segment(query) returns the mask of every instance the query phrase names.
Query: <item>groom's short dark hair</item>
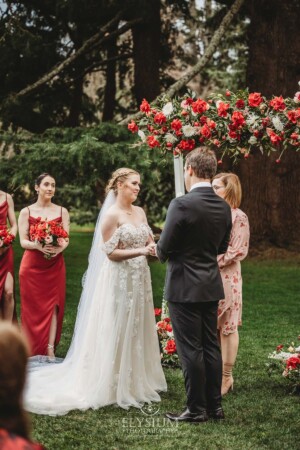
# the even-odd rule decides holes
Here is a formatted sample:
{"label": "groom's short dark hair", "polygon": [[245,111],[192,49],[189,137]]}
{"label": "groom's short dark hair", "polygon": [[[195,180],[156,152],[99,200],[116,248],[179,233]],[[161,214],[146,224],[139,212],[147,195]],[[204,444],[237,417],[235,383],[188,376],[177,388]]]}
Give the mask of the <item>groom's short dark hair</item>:
{"label": "groom's short dark hair", "polygon": [[186,157],[186,167],[190,166],[193,170],[197,178],[211,179],[214,177],[217,171],[217,159],[214,151],[204,146],[195,149],[189,153]]}

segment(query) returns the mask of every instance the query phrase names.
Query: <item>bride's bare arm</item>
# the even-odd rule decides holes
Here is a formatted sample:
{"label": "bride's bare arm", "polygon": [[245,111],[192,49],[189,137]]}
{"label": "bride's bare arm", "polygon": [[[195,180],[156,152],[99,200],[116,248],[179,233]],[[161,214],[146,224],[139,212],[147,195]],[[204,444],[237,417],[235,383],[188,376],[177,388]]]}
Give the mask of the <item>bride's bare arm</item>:
{"label": "bride's bare arm", "polygon": [[[149,255],[155,244],[151,243],[143,247],[131,249],[127,249],[115,248],[112,252],[107,255],[110,260],[115,261],[121,261],[133,258],[140,256],[145,256]],[[108,242],[110,240],[117,229],[118,223],[118,218],[116,214],[112,213],[106,216],[103,220],[101,229],[104,243]]]}

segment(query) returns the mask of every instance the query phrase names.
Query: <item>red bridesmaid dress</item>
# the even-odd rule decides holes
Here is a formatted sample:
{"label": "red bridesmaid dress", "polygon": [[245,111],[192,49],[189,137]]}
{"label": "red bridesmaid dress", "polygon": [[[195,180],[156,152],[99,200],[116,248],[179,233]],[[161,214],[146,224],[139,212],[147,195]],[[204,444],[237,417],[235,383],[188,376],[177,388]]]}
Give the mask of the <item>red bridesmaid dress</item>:
{"label": "red bridesmaid dress", "polygon": [[[12,246],[9,246],[8,250],[0,256],[0,308],[2,308],[3,303],[2,299],[3,297],[4,287],[6,279],[8,273],[12,273],[11,274],[14,279],[14,258]],[[8,205],[7,198],[0,206],[0,227],[7,227]]]}
{"label": "red bridesmaid dress", "polygon": [[[20,285],[21,309],[21,317],[22,327],[26,334],[30,342],[32,355],[46,355],[50,329],[53,313],[56,306],[58,308],[57,323],[57,329],[55,341],[55,348],[60,340],[64,313],[66,274],[64,259],[62,253],[50,259],[46,259],[43,253],[37,250],[25,250],[21,263],[19,275]],[[29,211],[29,226],[35,223],[36,218],[31,216]],[[62,223],[62,217],[55,219],[58,223]]]}

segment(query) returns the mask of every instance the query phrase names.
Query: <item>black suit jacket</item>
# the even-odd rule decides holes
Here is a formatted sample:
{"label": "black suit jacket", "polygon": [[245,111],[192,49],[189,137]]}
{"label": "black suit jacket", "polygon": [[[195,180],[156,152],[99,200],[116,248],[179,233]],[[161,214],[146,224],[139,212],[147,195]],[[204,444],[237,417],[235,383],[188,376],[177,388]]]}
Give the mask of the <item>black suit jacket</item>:
{"label": "black suit jacket", "polygon": [[232,224],[231,219],[231,209],[225,201],[215,194],[211,187],[199,187],[192,190],[187,194],[171,201],[167,214],[165,226],[157,245],[157,256],[161,262],[168,261],[165,285],[165,297],[167,301],[187,303],[217,301],[224,298],[223,286],[217,262],[217,255],[225,253],[228,246]]}

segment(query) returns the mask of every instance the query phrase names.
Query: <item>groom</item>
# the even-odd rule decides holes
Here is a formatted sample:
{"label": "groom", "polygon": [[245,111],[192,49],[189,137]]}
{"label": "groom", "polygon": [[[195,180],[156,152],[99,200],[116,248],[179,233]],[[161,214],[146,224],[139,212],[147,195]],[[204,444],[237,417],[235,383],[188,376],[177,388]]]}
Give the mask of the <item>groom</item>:
{"label": "groom", "polygon": [[229,240],[231,228],[231,211],[229,205],[212,191],[211,181],[217,170],[217,161],[214,152],[201,146],[187,155],[185,165],[185,183],[188,194],[172,200],[168,209],[165,226],[157,245],[156,252],[160,262],[168,261],[165,285],[165,297],[168,302],[170,315],[173,327],[178,354],[181,362],[184,377],[187,400],[187,407],[184,412],[176,414],[168,413],[167,416],[170,420],[195,423],[204,422],[211,418],[216,420],[224,419],[221,401],[222,361],[217,335],[217,318],[218,300],[225,298],[216,255],[225,253]]}

